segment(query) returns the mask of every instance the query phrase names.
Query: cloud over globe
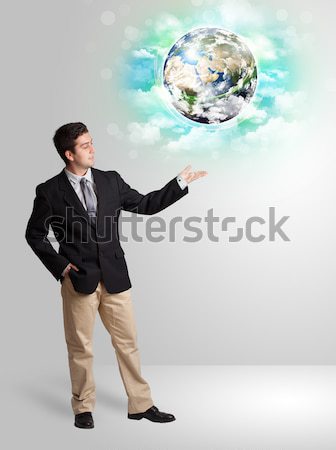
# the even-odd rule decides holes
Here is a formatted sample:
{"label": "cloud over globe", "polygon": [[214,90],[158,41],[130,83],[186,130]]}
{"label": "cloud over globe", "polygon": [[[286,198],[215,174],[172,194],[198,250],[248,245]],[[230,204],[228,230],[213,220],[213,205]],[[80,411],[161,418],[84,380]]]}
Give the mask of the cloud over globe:
{"label": "cloud over globe", "polygon": [[249,103],[255,91],[257,82],[257,70],[255,60],[250,50],[240,37],[229,31],[217,28],[199,28],[187,33],[176,42],[170,50],[163,67],[163,83],[170,93],[171,103],[178,112],[187,118],[200,123],[213,124],[227,121],[238,115],[246,104]]}

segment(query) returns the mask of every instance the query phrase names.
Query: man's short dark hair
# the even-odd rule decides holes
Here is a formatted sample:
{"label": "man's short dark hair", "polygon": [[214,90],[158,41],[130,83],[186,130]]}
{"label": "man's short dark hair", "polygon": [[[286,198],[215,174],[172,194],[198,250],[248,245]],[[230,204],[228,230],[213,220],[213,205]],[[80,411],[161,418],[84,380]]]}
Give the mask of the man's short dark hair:
{"label": "man's short dark hair", "polygon": [[65,163],[67,164],[69,161],[65,155],[65,150],[73,150],[75,145],[75,140],[80,136],[88,132],[86,125],[80,122],[75,122],[73,123],[69,123],[64,125],[57,129],[53,138],[53,141],[58,153]]}

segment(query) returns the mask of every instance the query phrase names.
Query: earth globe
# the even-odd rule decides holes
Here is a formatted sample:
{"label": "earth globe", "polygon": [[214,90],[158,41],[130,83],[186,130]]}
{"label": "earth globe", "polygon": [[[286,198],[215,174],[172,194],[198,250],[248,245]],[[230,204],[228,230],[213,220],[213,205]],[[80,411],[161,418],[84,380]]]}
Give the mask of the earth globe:
{"label": "earth globe", "polygon": [[174,108],[183,116],[193,121],[208,124],[217,124],[230,120],[239,114],[245,105],[249,103],[255,92],[257,81],[257,69],[255,60],[250,50],[240,37],[232,32],[218,28],[199,28],[188,32],[177,41],[170,50],[163,66],[163,83],[169,92],[168,96]]}

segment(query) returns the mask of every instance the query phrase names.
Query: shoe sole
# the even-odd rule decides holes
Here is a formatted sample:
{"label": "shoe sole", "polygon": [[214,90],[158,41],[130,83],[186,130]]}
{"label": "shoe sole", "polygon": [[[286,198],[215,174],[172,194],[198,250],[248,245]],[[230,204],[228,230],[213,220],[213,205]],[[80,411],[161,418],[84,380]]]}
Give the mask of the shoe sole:
{"label": "shoe sole", "polygon": [[74,426],[78,428],[85,429],[90,429],[94,428],[94,425],[90,426],[82,426],[75,423]]}
{"label": "shoe sole", "polygon": [[161,421],[159,420],[152,420],[142,413],[131,413],[133,414],[128,413],[128,418],[131,419],[135,420],[139,420],[143,418],[145,418],[153,422],[162,423],[170,422],[176,420],[175,418],[173,419]]}
{"label": "shoe sole", "polygon": [[139,413],[131,413],[133,414],[128,414],[128,418],[130,419],[139,420],[143,418],[144,417],[143,414]]}

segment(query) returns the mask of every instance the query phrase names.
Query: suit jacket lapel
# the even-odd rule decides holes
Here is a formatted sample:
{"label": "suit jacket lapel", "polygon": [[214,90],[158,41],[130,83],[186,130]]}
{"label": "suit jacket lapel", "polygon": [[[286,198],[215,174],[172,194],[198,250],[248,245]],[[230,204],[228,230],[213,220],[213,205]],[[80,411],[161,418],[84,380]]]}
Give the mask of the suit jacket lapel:
{"label": "suit jacket lapel", "polygon": [[84,217],[89,221],[89,217],[86,210],[78,197],[69,180],[64,170],[64,168],[60,174],[59,181],[59,187],[64,193],[63,197],[64,201],[68,206],[72,206],[78,214]]}
{"label": "suit jacket lapel", "polygon": [[99,224],[102,219],[104,215],[104,208],[107,191],[107,187],[106,184],[105,179],[101,172],[93,167],[91,167],[91,171],[93,176],[94,182],[96,186],[97,194],[96,192],[97,198],[97,231],[99,228]]}
{"label": "suit jacket lapel", "polygon": [[[64,168],[59,175],[59,185],[60,189],[64,192],[63,199],[66,204],[73,207],[77,213],[87,219],[89,223],[89,216],[85,208],[78,197],[69,180],[64,170]],[[103,194],[106,189],[105,181],[100,171],[92,167],[91,169],[94,180],[96,186],[97,194],[97,230],[99,225],[101,215],[103,218],[103,209],[105,196]]]}

